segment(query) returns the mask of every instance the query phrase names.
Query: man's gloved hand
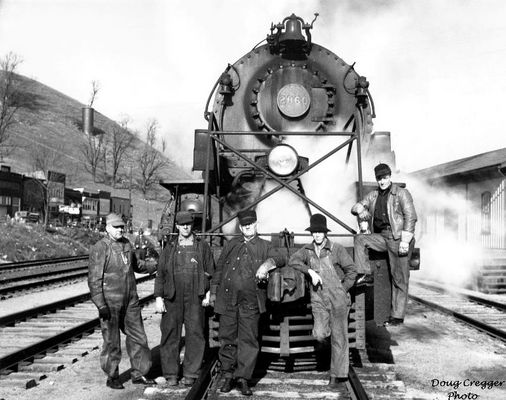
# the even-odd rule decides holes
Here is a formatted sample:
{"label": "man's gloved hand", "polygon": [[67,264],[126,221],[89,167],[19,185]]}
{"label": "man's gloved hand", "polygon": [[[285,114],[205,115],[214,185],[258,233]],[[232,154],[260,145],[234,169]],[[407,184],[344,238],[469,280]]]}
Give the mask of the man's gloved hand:
{"label": "man's gloved hand", "polygon": [[[214,307],[216,300],[216,294],[210,294],[209,299],[209,305],[213,307]],[[208,293],[210,293],[209,291]]]}
{"label": "man's gloved hand", "polygon": [[360,214],[359,212],[358,217],[360,221],[366,221],[370,219],[371,217],[371,216],[370,212],[366,209],[364,209]]}
{"label": "man's gloved hand", "polygon": [[155,313],[165,313],[166,311],[166,309],[163,298],[161,297],[156,297],[155,302]]}
{"label": "man's gloved hand", "polygon": [[312,269],[308,269],[308,272],[312,280],[312,284],[316,287],[318,284],[322,284],[322,280],[319,274],[313,270]]}
{"label": "man's gloved hand", "polygon": [[107,321],[111,319],[111,314],[108,306],[104,306],[100,308],[99,309],[99,318],[105,320],[103,321]]}
{"label": "man's gloved hand", "polygon": [[399,245],[399,255],[407,255],[409,250],[409,243],[401,241]]}
{"label": "man's gloved hand", "polygon": [[267,259],[266,261],[261,264],[257,270],[256,274],[256,278],[259,280],[264,280],[268,279],[268,275],[270,270],[274,269],[276,266],[273,260],[271,259]]}

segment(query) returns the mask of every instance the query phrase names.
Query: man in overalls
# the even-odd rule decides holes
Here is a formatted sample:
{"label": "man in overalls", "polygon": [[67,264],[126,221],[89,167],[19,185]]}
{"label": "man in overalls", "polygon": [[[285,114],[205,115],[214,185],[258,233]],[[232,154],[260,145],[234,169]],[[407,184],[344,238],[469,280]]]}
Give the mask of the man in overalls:
{"label": "man in overalls", "polygon": [[106,385],[113,389],[123,389],[124,387],[119,379],[119,372],[118,368],[121,358],[120,330],[126,334],[126,348],[130,358],[132,383],[137,384],[155,385],[155,381],[144,376],[151,369],[151,354],[144,329],[137,291],[134,272],[151,273],[155,271],[156,265],[138,260],[130,242],[123,236],[125,223],[118,214],[109,214],[106,218],[106,228],[107,236],[95,244],[90,250],[88,284],[92,301],[98,308],[102,333],[104,342],[100,358],[101,366],[108,377]]}
{"label": "man in overalls", "polygon": [[313,242],[303,247],[290,257],[289,265],[298,270],[310,276],[312,285],[311,294],[311,304],[314,322],[313,335],[320,344],[325,342],[326,338],[330,335],[331,358],[329,386],[334,389],[339,388],[347,380],[349,365],[348,326],[348,316],[351,302],[348,290],[353,286],[356,276],[356,269],[352,259],[344,247],[329,240],[326,235],[329,231],[325,216],[321,214],[313,214],[310,219],[310,225],[306,230],[311,231]]}
{"label": "man in overalls", "polygon": [[177,239],[167,245],[163,251],[159,261],[155,283],[154,295],[156,299],[155,311],[162,314],[160,326],[161,330],[161,337],[160,350],[162,371],[168,385],[173,386],[178,385],[178,379],[180,359],[180,345],[183,323],[185,327],[185,352],[183,364],[183,385],[192,386],[199,374],[205,348],[205,337],[204,333],[205,321],[205,306],[209,305],[209,295],[210,279],[214,271],[214,260],[209,246],[205,240],[195,236],[192,232],[193,216],[190,212],[181,211],[176,214],[176,227],[179,233]]}

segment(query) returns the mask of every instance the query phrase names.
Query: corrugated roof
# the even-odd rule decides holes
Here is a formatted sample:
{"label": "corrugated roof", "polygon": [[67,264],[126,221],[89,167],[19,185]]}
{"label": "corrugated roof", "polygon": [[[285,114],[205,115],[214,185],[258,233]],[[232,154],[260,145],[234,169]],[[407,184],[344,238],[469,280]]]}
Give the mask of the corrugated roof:
{"label": "corrugated roof", "polygon": [[433,179],[443,177],[447,177],[453,175],[472,172],[480,169],[498,166],[506,162],[506,148],[496,150],[472,156],[441,164],[413,172],[410,175],[420,178],[428,178]]}

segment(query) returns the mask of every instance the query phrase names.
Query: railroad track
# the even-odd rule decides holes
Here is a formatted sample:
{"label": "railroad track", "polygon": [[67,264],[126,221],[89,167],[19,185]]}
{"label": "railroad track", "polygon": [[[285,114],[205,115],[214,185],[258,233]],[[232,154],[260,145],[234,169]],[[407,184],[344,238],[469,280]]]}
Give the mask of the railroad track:
{"label": "railroad track", "polygon": [[0,299],[3,299],[24,293],[41,289],[46,289],[50,284],[51,286],[71,283],[84,279],[87,275],[88,265],[88,256],[78,256],[74,257],[69,257],[45,260],[38,260],[4,264],[0,265]]}
{"label": "railroad track", "polygon": [[[74,362],[98,346],[95,338],[92,345],[86,343],[86,339],[100,326],[96,308],[90,299],[89,292],[65,300],[9,315],[0,318],[0,337],[2,337],[2,346],[0,346],[0,387],[10,386],[14,385],[27,388],[35,386],[39,380],[44,379],[48,372],[57,371]],[[144,304],[153,300],[153,276],[144,276],[137,280],[140,303]]]}
{"label": "railroad track", "polygon": [[[354,365],[350,366],[349,379],[345,386],[338,390],[328,389],[328,372],[316,371],[316,364],[314,358],[310,357],[298,361],[308,366],[305,370],[300,370],[296,372],[286,372],[266,367],[261,355],[258,364],[265,367],[257,368],[252,381],[253,399],[271,400],[283,398],[288,399],[350,399],[354,400],[381,399],[407,399],[404,383],[398,380],[392,364],[373,364],[366,362],[359,362]],[[169,398],[173,400],[197,400],[206,399],[211,400],[220,398],[231,399],[242,399],[246,398],[236,389],[228,393],[221,393],[219,389],[224,381],[219,372],[216,348],[208,352],[199,377],[194,385],[190,389],[181,386],[173,387],[149,387],[145,389],[142,399],[152,399]]]}
{"label": "railroad track", "polygon": [[453,288],[437,283],[418,280],[410,280],[410,292],[409,296],[414,300],[442,312],[453,316],[459,320],[501,340],[506,341],[506,302],[495,301],[491,296],[482,295],[477,292],[473,292],[466,290]]}

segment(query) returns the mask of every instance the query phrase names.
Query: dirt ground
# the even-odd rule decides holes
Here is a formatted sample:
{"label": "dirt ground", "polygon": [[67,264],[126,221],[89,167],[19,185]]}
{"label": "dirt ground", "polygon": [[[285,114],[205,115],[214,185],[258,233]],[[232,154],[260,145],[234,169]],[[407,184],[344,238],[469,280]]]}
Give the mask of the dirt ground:
{"label": "dirt ground", "polygon": [[[410,398],[438,400],[451,399],[488,399],[492,400],[506,399],[506,346],[499,341],[457,322],[452,318],[429,310],[424,306],[410,301],[407,317],[403,326],[393,328],[376,327],[374,323],[369,323],[368,338],[375,346],[367,348],[371,361],[394,363],[397,372],[406,385]],[[125,390],[112,390],[105,386],[105,376],[99,366],[99,351],[98,349],[61,371],[48,374],[48,378],[40,382],[39,386],[29,389],[0,389],[0,398],[7,400],[57,399],[74,400],[97,400],[101,399],[124,400],[145,398],[143,386],[132,385],[129,379],[129,363],[124,350],[120,370],[125,386]],[[144,308],[145,326],[155,361],[151,376],[156,377],[161,374],[158,359],[158,345],[160,337],[159,326],[160,315],[154,313],[154,305]],[[101,343],[100,334],[96,333],[97,346]],[[487,387],[494,384],[502,386]],[[464,397],[468,392],[473,395]]]}

